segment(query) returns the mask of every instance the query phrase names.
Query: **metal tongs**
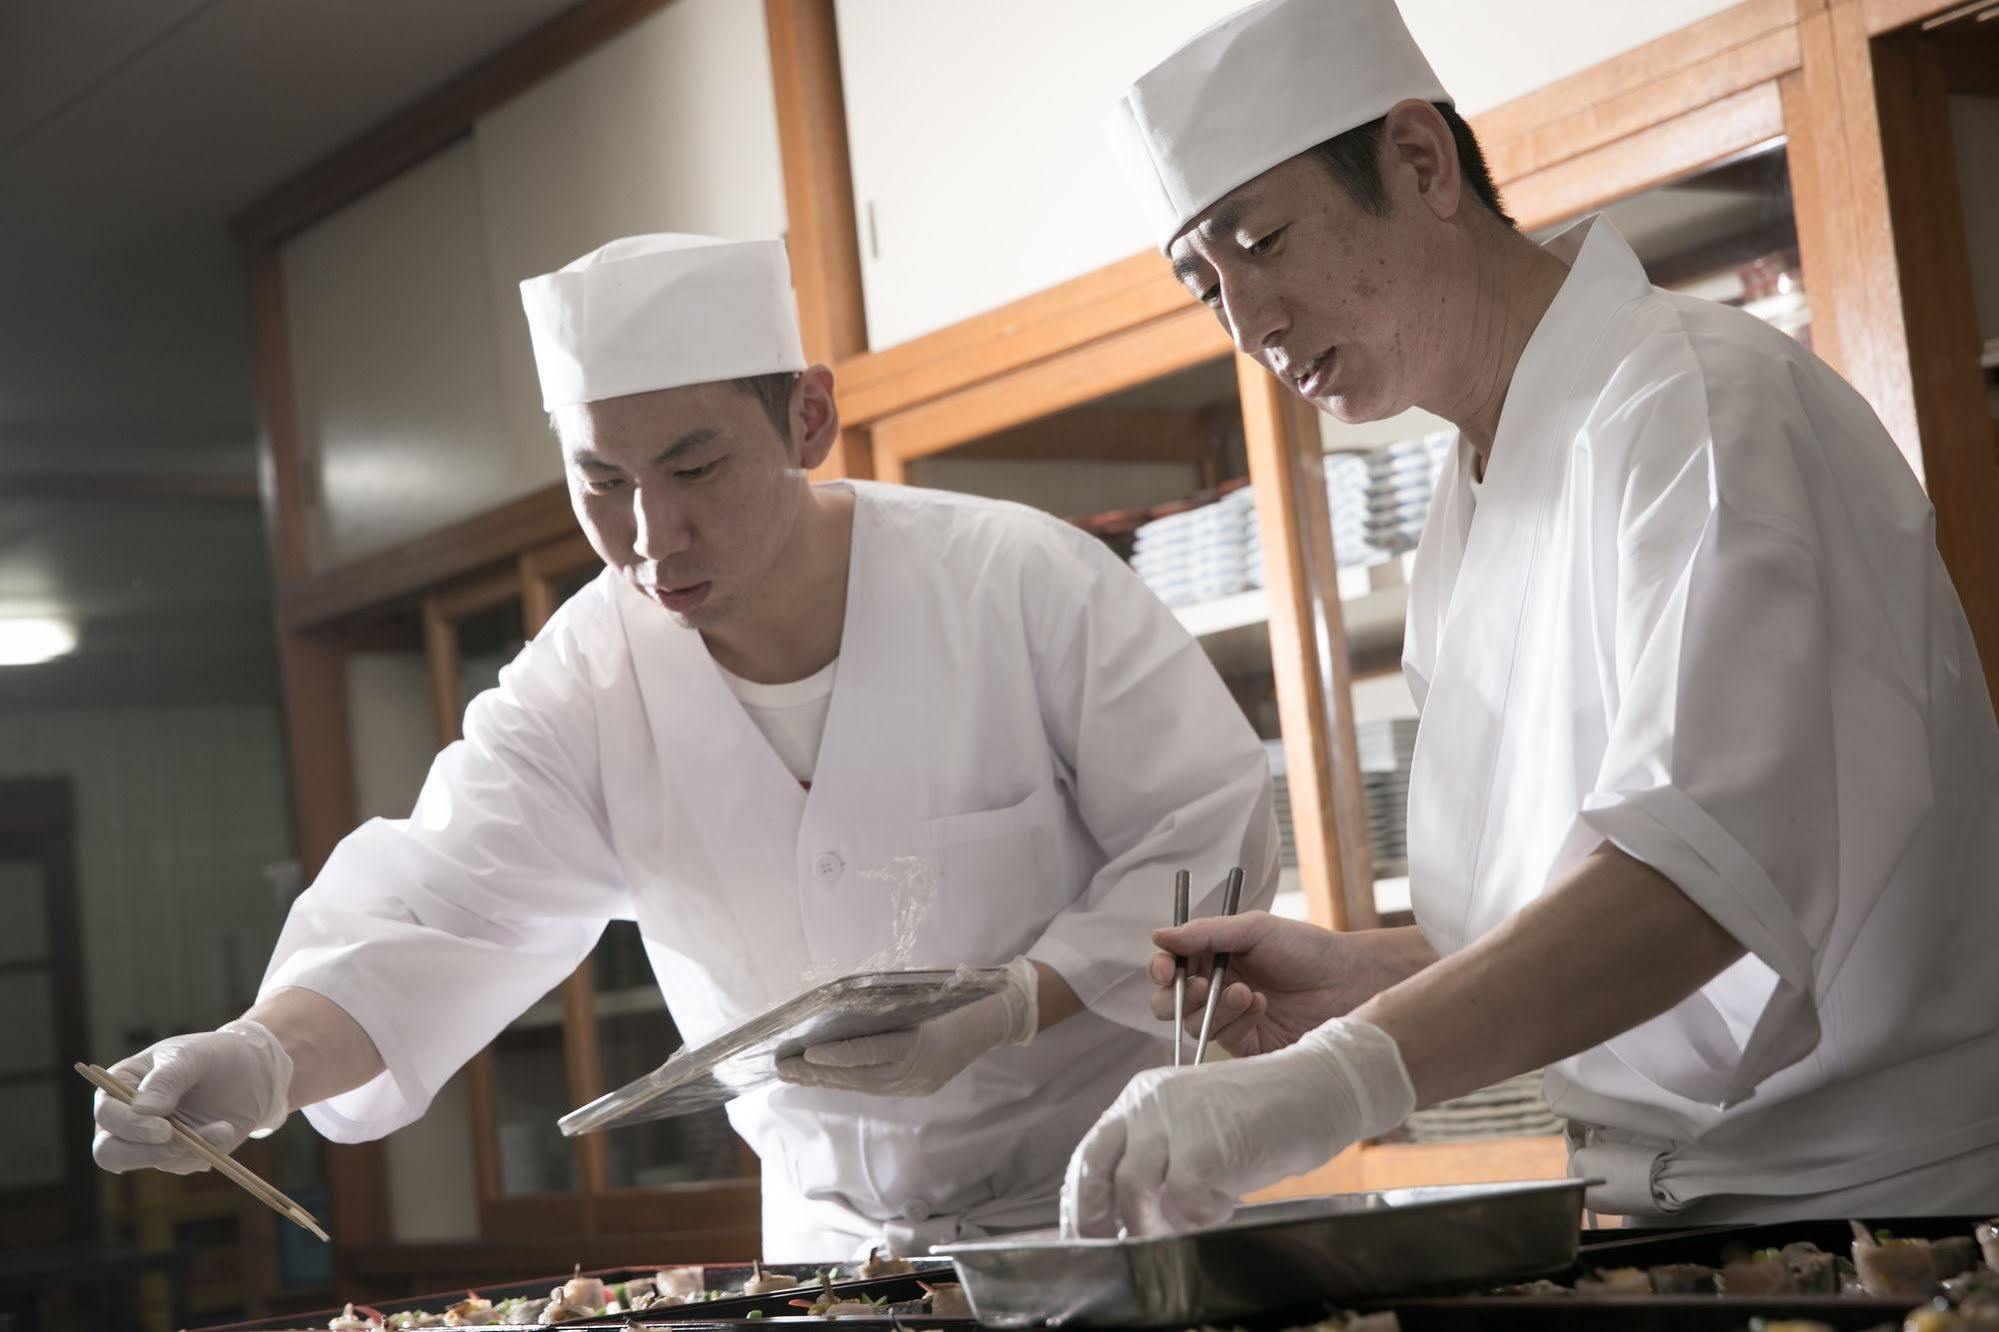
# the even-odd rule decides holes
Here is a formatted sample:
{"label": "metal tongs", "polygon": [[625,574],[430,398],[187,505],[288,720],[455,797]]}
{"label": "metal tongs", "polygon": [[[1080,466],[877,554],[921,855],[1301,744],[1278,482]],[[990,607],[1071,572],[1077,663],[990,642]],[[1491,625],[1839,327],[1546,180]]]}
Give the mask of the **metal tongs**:
{"label": "metal tongs", "polygon": [[[1185,995],[1188,966],[1186,958],[1176,954],[1174,961],[1174,1067],[1183,1066]],[[1190,908],[1190,872],[1183,869],[1176,872],[1174,896],[1173,925],[1177,928],[1187,924]]]}
{"label": "metal tongs", "polygon": [[[1217,952],[1215,958],[1193,1062],[1197,1066],[1203,1062],[1220,993],[1225,986],[1229,955],[1225,952]],[[1185,988],[1188,966],[1186,957],[1176,955],[1174,984],[1175,1066],[1183,1063],[1182,1045],[1185,1028]],[[1245,872],[1238,866],[1228,870],[1224,887],[1223,916],[1232,916],[1237,914]],[[1177,873],[1175,883],[1174,924],[1178,926],[1188,923],[1190,874],[1183,870]]]}

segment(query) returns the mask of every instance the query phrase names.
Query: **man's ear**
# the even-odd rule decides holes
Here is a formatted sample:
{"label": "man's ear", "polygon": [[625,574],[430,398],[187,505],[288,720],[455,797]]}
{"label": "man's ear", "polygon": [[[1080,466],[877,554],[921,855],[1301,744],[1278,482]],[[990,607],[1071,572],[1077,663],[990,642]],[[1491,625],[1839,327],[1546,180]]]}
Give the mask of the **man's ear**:
{"label": "man's ear", "polygon": [[830,455],[839,437],[840,427],[838,408],[834,396],[834,377],[830,367],[815,363],[802,373],[793,388],[790,415],[793,439],[798,441],[801,465],[808,471],[818,468]]}
{"label": "man's ear", "polygon": [[1418,198],[1440,220],[1449,220],[1458,214],[1466,190],[1455,141],[1441,113],[1429,102],[1412,99],[1397,104],[1385,117],[1383,143],[1388,171],[1403,168],[1411,171]]}

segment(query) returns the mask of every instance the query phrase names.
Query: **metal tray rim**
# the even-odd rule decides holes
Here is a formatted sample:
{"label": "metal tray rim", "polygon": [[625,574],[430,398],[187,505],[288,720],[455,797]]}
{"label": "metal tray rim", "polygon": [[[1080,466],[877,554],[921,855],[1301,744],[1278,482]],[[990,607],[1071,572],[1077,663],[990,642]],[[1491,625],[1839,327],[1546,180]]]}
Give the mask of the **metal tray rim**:
{"label": "metal tray rim", "polygon": [[[1019,1251],[1078,1250],[1096,1252],[1139,1249],[1220,1234],[1238,1234],[1307,1222],[1328,1223],[1379,1214],[1366,1210],[1310,1216],[1249,1216],[1240,1211],[1229,1221],[1202,1230],[1158,1235],[1066,1238],[1046,1229],[933,1246],[929,1253],[939,1257]],[[1546,1192],[1580,1192],[1602,1181],[1587,1179],[1498,1181],[1494,1182],[1395,1189],[1362,1190],[1324,1197],[1379,1196],[1410,1192],[1435,1194],[1391,1205],[1396,1213],[1407,1214],[1460,1204],[1471,1199],[1493,1196],[1514,1197]],[[1315,1200],[1303,1197],[1265,1204],[1252,1204],[1252,1208],[1275,1207]]]}

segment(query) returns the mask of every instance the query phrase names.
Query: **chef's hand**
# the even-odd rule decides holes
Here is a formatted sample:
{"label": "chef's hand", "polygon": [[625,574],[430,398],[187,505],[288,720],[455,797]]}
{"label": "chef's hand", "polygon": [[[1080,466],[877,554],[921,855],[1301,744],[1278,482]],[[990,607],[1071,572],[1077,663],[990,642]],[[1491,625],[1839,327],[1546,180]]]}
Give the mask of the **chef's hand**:
{"label": "chef's hand", "polygon": [[812,1046],[776,1065],[779,1078],[792,1084],[904,1097],[928,1095],[940,1089],[983,1054],[1000,1046],[1028,1044],[1038,1030],[1038,972],[1024,956],[1009,963],[1004,990],[909,1029]]}
{"label": "chef's hand", "polygon": [[1370,1023],[1344,1017],[1326,1023],[1279,1052],[1196,1067],[1153,1069],[1137,1074],[1083,1140],[1070,1161],[1060,1204],[1065,1234],[1100,1237],[1171,1233],[1217,1224],[1231,1216],[1239,1196],[1313,1168],[1356,1140],[1381,1134],[1399,1124],[1415,1106],[1415,1095],[1396,1043]]}
{"label": "chef's hand", "polygon": [[119,1062],[108,1071],[138,1091],[131,1106],[99,1090],[95,1097],[93,1154],[99,1166],[117,1173],[148,1166],[178,1175],[211,1168],[205,1160],[172,1135],[165,1116],[177,1111],[216,1149],[231,1153],[247,1136],[268,1134],[282,1124],[288,1112],[293,1062],[275,1036],[259,1023],[245,1019],[228,1023],[218,1030],[169,1038]]}
{"label": "chef's hand", "polygon": [[1152,998],[1153,1014],[1165,1022],[1173,1019],[1174,957],[1188,958],[1186,1030],[1198,1035],[1216,952],[1230,954],[1226,985],[1218,1003],[1210,1038],[1238,1057],[1265,1054],[1286,1047],[1331,1018],[1343,1016],[1436,958],[1414,928],[1332,932],[1307,923],[1256,911],[1229,917],[1209,917],[1154,931],[1153,942],[1163,951],[1150,958],[1147,975],[1157,989]]}

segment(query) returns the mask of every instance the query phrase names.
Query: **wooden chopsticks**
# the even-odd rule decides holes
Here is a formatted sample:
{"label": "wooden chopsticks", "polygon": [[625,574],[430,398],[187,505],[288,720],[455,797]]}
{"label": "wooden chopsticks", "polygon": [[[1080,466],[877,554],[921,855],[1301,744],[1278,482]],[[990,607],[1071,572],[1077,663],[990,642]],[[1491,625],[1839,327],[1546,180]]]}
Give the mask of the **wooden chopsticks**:
{"label": "wooden chopsticks", "polygon": [[[178,1113],[165,1118],[168,1126],[179,1140],[254,1197],[325,1242],[330,1242],[330,1237],[309,1212],[250,1170],[209,1143]],[[129,1105],[134,1098],[135,1090],[99,1066],[79,1062],[74,1065],[76,1072],[103,1092]]]}

